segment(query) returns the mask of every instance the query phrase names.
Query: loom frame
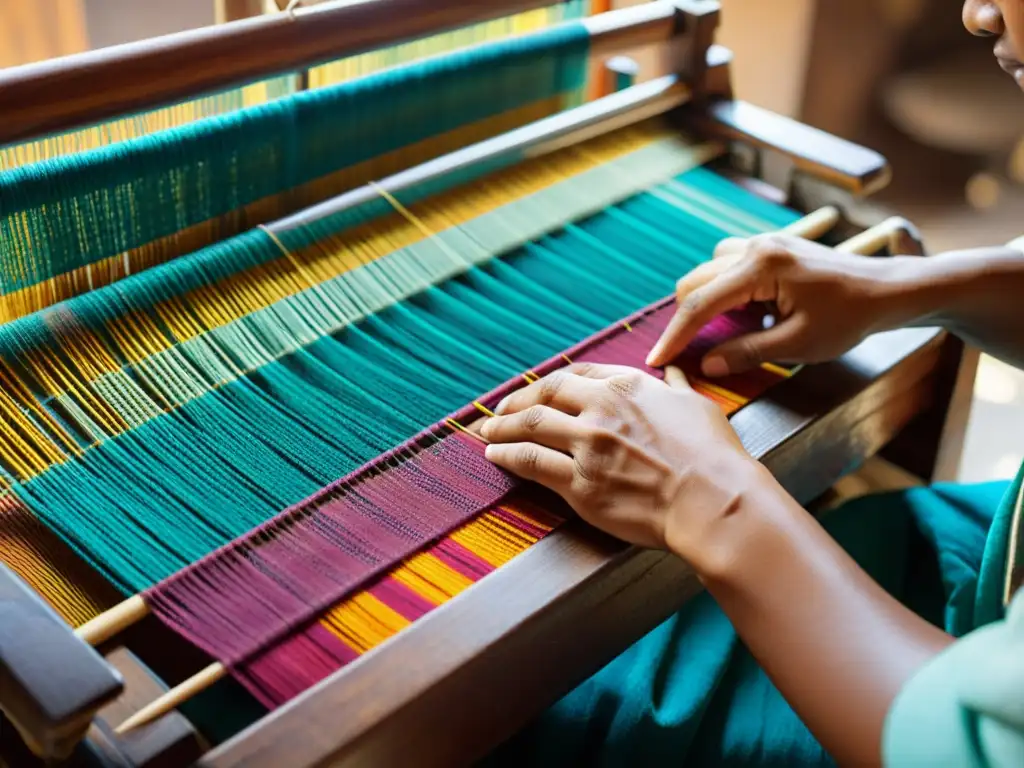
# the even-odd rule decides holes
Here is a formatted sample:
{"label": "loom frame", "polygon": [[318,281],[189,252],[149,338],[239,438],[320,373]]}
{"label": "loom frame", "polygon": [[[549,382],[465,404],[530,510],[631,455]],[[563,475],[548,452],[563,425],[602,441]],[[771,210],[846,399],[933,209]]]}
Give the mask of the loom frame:
{"label": "loom frame", "polygon": [[[369,764],[461,765],[478,759],[701,591],[693,571],[674,556],[624,545],[574,519],[505,566],[202,758],[198,764],[210,768],[277,765],[284,759],[301,766]],[[959,341],[936,329],[908,329],[872,337],[837,361],[805,369],[735,415],[732,422],[748,450],[767,465],[788,491],[804,504],[815,500],[852,469],[888,446],[927,479],[933,477],[940,453],[939,438],[963,430],[963,383],[974,378]],[[801,176],[856,195],[869,194],[888,183],[889,168],[876,154],[732,99],[727,70],[731,55],[721,47],[708,45],[704,78],[689,105],[676,109],[671,119],[698,135],[784,155],[793,168],[793,186],[774,195],[790,201],[800,194]],[[909,227],[899,233],[903,252],[911,252],[920,242]],[[860,229],[848,220],[847,233]]]}
{"label": "loom frame", "polygon": [[[197,764],[210,767],[247,766],[370,764],[452,765],[478,758],[674,611],[701,588],[690,570],[675,557],[627,546],[573,520],[504,567],[205,756]],[[857,463],[885,448],[922,477],[930,477],[957,452],[945,446],[962,437],[964,383],[970,379],[970,360],[958,342],[934,329],[912,329],[873,337],[836,362],[808,368],[738,413],[732,421],[748,449],[765,463],[788,490],[804,503],[818,497]],[[816,178],[837,198],[870,193],[888,182],[888,165],[875,153],[733,100],[728,76],[729,52],[712,42],[718,4],[691,0],[666,17],[664,1],[613,25],[592,22],[597,57],[640,43],[668,42],[671,65],[691,89],[691,104],[676,108],[668,117],[690,132],[760,153],[778,153],[792,165],[791,186],[756,189],[807,206],[802,182]],[[94,56],[86,55],[0,77],[0,110],[27,99],[26,83],[58,90],[125,67],[126,59],[151,67],[203,48],[207,63],[231,52],[242,41],[274,40],[274,73],[293,68],[472,22],[546,4],[542,2],[478,2],[474,17],[467,5],[405,25],[360,49],[348,36],[328,49],[296,43],[293,25],[318,10],[325,39],[328,19],[372,19],[376,30],[386,8],[434,6],[411,0],[378,0],[350,7],[331,3],[296,12],[296,19],[247,20],[238,27]],[[123,93],[102,102],[73,103],[62,113],[38,113],[0,131],[2,144],[192,97],[271,73],[249,60],[243,74],[237,68],[203,80],[201,63],[193,63],[197,72],[152,90],[143,98],[122,82]],[[31,94],[30,105],[45,99],[45,89]],[[539,144],[549,137],[539,132],[528,140]],[[847,232],[862,228],[847,220]]]}

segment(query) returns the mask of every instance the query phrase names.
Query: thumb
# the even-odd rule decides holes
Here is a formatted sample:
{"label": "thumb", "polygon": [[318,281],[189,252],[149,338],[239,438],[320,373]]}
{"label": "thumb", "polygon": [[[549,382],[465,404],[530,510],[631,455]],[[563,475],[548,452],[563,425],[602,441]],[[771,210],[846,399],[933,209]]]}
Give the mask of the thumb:
{"label": "thumb", "polygon": [[685,373],[677,366],[667,365],[664,369],[664,382],[674,389],[689,389],[690,385],[686,378]]}
{"label": "thumb", "polygon": [[790,318],[764,331],[758,331],[740,336],[723,343],[709,352],[702,361],[702,373],[709,378],[714,378],[743,373],[756,368],[765,362],[784,360],[788,362],[800,362],[800,338],[802,334],[802,325],[796,318]]}

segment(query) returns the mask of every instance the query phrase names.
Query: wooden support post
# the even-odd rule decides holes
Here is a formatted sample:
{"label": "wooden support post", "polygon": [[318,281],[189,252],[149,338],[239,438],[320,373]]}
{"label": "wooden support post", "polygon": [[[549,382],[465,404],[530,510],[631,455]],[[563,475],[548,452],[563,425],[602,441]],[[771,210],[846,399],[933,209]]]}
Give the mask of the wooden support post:
{"label": "wooden support post", "polygon": [[633,86],[636,82],[639,72],[639,65],[635,60],[627,56],[616,56],[606,60],[603,71],[604,83],[602,91],[609,94],[620,91]]}

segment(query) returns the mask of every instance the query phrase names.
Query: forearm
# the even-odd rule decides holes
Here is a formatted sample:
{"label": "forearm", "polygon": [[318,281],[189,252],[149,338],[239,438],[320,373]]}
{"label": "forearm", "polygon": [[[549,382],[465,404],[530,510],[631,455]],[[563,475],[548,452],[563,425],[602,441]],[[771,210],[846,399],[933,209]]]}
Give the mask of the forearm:
{"label": "forearm", "polygon": [[690,561],[755,658],[814,735],[841,764],[861,766],[879,764],[883,721],[897,693],[919,667],[953,640],[949,636],[912,613],[881,589],[797,503],[787,496],[762,467],[760,475],[739,494],[729,514],[702,527],[701,537],[680,553]]}
{"label": "forearm", "polygon": [[974,346],[1019,368],[1024,369],[1024,253],[1007,247],[947,253],[924,259],[906,258],[895,264],[894,278],[881,300],[886,309],[883,314],[891,326],[932,325],[946,328]]}

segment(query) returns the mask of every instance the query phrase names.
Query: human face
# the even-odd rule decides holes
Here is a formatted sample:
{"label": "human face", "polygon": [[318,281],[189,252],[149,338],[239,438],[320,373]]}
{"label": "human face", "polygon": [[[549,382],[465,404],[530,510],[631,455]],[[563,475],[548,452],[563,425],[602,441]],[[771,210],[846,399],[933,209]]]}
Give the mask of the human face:
{"label": "human face", "polygon": [[1024,0],[965,0],[962,13],[964,26],[973,34],[979,36],[996,38],[994,53],[1001,68],[1013,77],[1021,88],[1024,89],[1024,18]]}

